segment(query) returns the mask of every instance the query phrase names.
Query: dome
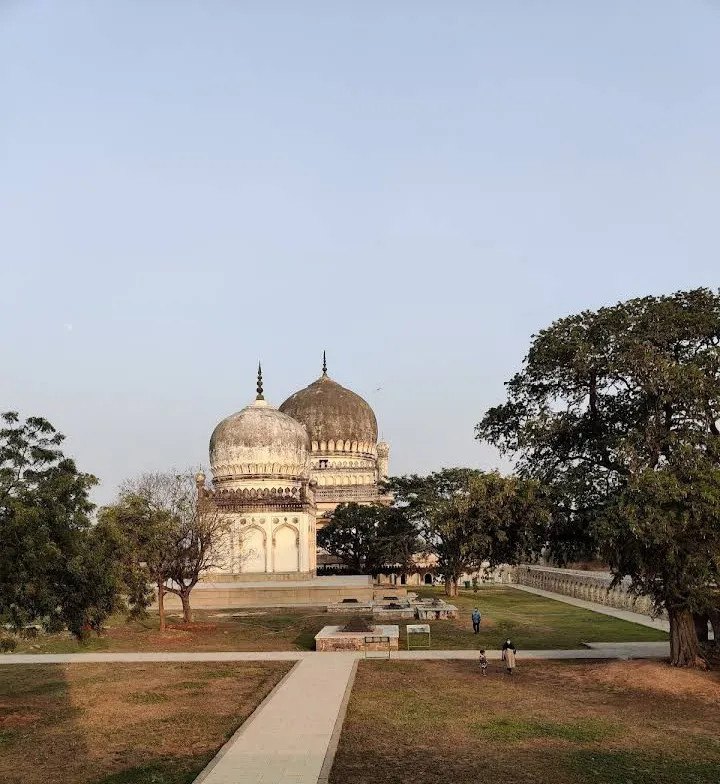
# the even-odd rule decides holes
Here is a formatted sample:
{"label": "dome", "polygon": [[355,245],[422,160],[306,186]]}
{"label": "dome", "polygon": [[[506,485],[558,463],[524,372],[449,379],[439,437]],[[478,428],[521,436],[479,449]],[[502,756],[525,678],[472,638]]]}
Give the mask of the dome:
{"label": "dome", "polygon": [[224,419],[215,427],[210,440],[210,463],[214,479],[221,482],[253,475],[300,477],[306,474],[310,444],[307,431],[299,422],[269,405],[262,397],[262,387],[259,381],[258,398],[252,404]]}
{"label": "dome", "polygon": [[324,364],[322,376],[310,385],[292,395],[278,409],[305,426],[312,441],[318,444],[325,442],[329,451],[334,451],[329,442],[333,441],[337,451],[351,451],[370,452],[374,451],[378,433],[376,417],[370,405],[360,396],[329,378]]}

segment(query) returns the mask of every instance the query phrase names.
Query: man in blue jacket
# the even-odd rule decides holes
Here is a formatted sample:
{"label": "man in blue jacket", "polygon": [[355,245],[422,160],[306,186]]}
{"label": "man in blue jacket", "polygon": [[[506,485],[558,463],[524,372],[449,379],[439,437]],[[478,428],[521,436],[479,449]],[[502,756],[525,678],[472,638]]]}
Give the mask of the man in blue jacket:
{"label": "man in blue jacket", "polygon": [[481,613],[479,611],[477,607],[472,611],[471,617],[472,619],[474,633],[478,633],[480,628],[481,617]]}

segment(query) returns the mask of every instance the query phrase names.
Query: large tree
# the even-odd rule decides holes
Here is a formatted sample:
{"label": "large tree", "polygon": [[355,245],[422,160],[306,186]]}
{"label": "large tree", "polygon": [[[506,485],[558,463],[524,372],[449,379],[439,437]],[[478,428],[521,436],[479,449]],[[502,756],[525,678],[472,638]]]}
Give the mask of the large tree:
{"label": "large tree", "polygon": [[552,485],[557,500],[549,544],[551,553],[562,563],[589,549],[601,553],[618,580],[630,576],[637,591],[646,592],[670,620],[673,665],[703,664],[691,616],[710,604],[710,585],[719,579],[720,526],[713,492],[720,463],[720,296],[705,288],[667,296],[642,298],[560,319],[534,337],[523,367],[507,384],[508,402],[489,410],[477,428],[477,435],[518,458],[518,471]]}
{"label": "large tree", "polygon": [[485,565],[492,568],[501,564],[514,564],[539,552],[544,542],[549,513],[546,493],[538,482],[467,468],[451,468],[423,476],[413,475],[388,479],[387,488],[394,495],[395,503],[420,530],[427,551],[437,556],[439,573],[444,577],[447,595],[457,595],[459,578],[462,574],[478,571]]}
{"label": "large tree", "polygon": [[191,471],[181,473],[171,472],[143,474],[122,484],[117,504],[103,510],[103,519],[113,521],[124,533],[128,564],[143,564],[149,580],[156,586],[161,629],[165,626],[164,595],[169,592],[177,595],[182,602],[184,622],[192,622],[191,594],[204,572],[224,567],[225,561],[224,545],[233,520],[217,508],[210,498],[198,486]]}
{"label": "large tree", "polygon": [[78,471],[74,462],[63,454],[61,447],[64,437],[43,417],[31,417],[23,422],[15,411],[3,414],[0,432],[0,615],[18,628],[30,622],[42,621],[52,628],[67,626],[73,634],[81,638],[91,629],[98,629],[107,615],[117,609],[120,603],[118,576],[104,542],[93,530],[91,515],[94,507],[89,499],[89,491],[97,482],[95,477]]}
{"label": "large tree", "polygon": [[388,567],[409,568],[413,554],[419,549],[420,545],[416,529],[401,510],[378,505],[361,505],[354,503],[344,503],[335,509],[328,524],[318,531],[317,540],[319,546],[342,561],[349,568],[361,574],[378,574]]}

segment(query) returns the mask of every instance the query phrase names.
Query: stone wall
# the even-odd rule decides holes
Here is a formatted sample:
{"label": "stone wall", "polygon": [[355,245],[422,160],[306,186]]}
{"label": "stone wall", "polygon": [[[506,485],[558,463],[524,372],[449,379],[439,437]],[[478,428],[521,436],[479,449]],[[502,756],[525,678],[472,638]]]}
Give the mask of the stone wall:
{"label": "stone wall", "polygon": [[513,578],[515,583],[620,609],[632,611],[646,615],[653,615],[652,606],[648,596],[634,597],[628,590],[629,584],[627,580],[611,589],[612,576],[605,572],[585,572],[548,567],[523,565],[515,568]]}
{"label": "stone wall", "polygon": [[[356,637],[352,636],[344,638],[316,639],[316,651],[321,652],[345,652],[349,651],[358,652],[387,652],[389,646],[391,651],[397,651],[399,647],[399,638],[390,638],[390,642],[374,643],[365,644],[364,637]],[[371,632],[367,636],[374,636]]]}

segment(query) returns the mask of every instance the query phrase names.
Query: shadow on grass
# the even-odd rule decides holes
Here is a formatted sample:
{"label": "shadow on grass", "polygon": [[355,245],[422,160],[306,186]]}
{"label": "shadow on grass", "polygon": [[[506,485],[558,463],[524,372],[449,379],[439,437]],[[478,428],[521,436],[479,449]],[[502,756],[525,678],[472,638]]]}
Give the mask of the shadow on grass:
{"label": "shadow on grass", "polygon": [[63,726],[62,745],[71,748],[74,759],[87,757],[88,749],[79,723],[82,712],[72,701],[71,685],[66,676],[66,668],[59,665],[8,665],[0,668],[0,723],[3,728],[0,734],[0,780],[5,784],[25,784],[44,766],[58,741],[56,731],[59,725]]}
{"label": "shadow on grass", "polygon": [[716,784],[720,779],[720,763],[687,760],[666,756],[650,756],[623,751],[579,750],[568,755],[569,766],[578,774],[583,776],[582,781],[588,784],[673,784]]}
{"label": "shadow on grass", "polygon": [[202,754],[188,757],[169,757],[120,771],[93,781],[92,784],[191,784],[212,758],[214,754]]}

